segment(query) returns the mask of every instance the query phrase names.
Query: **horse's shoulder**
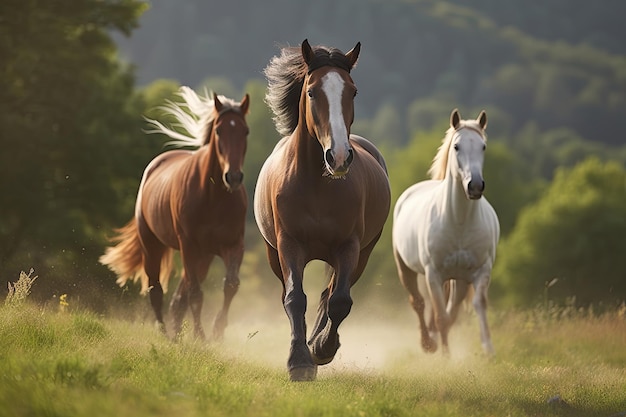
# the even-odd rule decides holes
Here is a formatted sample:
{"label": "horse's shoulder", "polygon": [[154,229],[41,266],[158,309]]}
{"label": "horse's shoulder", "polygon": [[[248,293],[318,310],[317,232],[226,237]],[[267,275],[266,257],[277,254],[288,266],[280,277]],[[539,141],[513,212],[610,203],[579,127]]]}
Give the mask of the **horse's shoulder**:
{"label": "horse's shoulder", "polygon": [[495,209],[484,196],[480,199],[481,205],[484,215],[484,217],[489,218],[492,222],[493,227],[496,235],[499,237],[500,229],[499,218]]}

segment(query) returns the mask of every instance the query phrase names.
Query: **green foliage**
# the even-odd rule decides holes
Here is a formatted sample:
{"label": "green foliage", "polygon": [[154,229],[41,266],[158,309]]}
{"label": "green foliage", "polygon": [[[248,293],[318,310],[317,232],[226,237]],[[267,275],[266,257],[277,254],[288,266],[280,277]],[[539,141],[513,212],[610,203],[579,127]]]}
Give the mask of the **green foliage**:
{"label": "green foliage", "polygon": [[626,249],[624,238],[626,231],[626,170],[615,162],[603,163],[596,158],[591,158],[571,169],[558,169],[553,182],[540,200],[524,209],[515,229],[501,246],[494,274],[494,282],[501,293],[496,297],[526,305],[538,302],[543,293],[545,283],[557,277],[558,281],[549,291],[550,298],[561,302],[569,297],[575,297],[576,303],[582,305],[602,303],[609,305],[623,301],[626,293],[626,283],[623,278],[626,271],[626,259],[621,255]]}
{"label": "green foliage", "polygon": [[[147,4],[133,0],[107,1],[81,0],[66,4],[42,1],[5,1],[0,7],[0,55],[3,61],[0,71],[1,86],[0,91],[0,124],[4,127],[0,139],[0,190],[6,198],[0,208],[0,260],[4,277],[17,273],[19,265],[30,264],[38,270],[47,269],[46,275],[55,280],[56,289],[64,292],[75,283],[69,277],[75,274],[82,278],[93,275],[91,270],[102,243],[102,228],[109,229],[118,215],[115,182],[118,177],[112,167],[123,162],[125,158],[117,158],[117,149],[123,154],[124,145],[134,134],[136,116],[128,112],[133,90],[132,71],[118,61],[110,32],[116,30],[128,34],[137,24],[137,19]],[[40,280],[36,289],[47,292],[53,291],[50,280]],[[86,287],[94,285],[86,280],[79,280]]]}

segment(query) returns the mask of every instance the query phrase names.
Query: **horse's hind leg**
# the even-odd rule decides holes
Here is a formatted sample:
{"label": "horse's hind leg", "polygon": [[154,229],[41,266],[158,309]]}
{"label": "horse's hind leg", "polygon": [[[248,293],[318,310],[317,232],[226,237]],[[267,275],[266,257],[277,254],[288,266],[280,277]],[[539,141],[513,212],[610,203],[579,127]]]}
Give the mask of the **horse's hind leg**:
{"label": "horse's hind leg", "polygon": [[228,314],[231,303],[239,288],[240,283],[239,274],[240,267],[243,259],[244,250],[243,241],[234,248],[224,251],[222,257],[226,266],[226,275],[224,279],[223,289],[224,297],[222,307],[218,313],[214,322],[213,331],[213,338],[220,341],[223,337],[225,329],[228,323]]}
{"label": "horse's hind leg", "polygon": [[144,250],[144,271],[148,277],[149,293],[150,301],[159,327],[162,332],[166,333],[163,317],[163,290],[160,281],[161,261],[166,249],[141,221],[139,223],[139,232]]}
{"label": "horse's hind leg", "polygon": [[435,352],[437,348],[437,344],[430,335],[429,330],[429,326],[426,324],[424,312],[425,308],[425,301],[419,290],[418,283],[418,274],[406,265],[398,253],[394,249],[394,256],[400,280],[403,285],[409,293],[409,303],[418,316],[420,326],[421,338],[421,342],[423,350],[430,353]]}

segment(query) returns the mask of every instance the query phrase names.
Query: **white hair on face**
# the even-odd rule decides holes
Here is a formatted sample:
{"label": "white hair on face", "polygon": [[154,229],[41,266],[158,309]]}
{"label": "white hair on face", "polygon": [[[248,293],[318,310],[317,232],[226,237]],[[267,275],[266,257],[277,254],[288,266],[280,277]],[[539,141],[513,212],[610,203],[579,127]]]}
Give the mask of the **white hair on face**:
{"label": "white hair on face", "polygon": [[342,95],[345,82],[338,73],[333,71],[328,73],[322,78],[323,82],[322,90],[325,92],[329,105],[329,122],[333,139],[345,138],[347,144],[347,131],[343,114],[343,110],[341,104]]}

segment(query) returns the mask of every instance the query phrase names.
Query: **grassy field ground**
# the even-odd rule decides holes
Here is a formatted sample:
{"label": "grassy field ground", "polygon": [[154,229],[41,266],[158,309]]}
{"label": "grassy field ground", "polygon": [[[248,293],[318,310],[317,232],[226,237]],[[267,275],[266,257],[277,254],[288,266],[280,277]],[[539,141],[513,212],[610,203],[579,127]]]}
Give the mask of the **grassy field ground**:
{"label": "grassy field ground", "polygon": [[470,315],[452,329],[450,358],[421,353],[415,319],[404,299],[394,312],[378,310],[363,301],[341,327],[342,346],[333,364],[320,368],[316,382],[289,383],[285,367],[289,338],[288,322],[276,300],[271,300],[278,314],[270,321],[267,310],[246,316],[234,312],[223,344],[200,343],[187,335],[178,343],[170,342],[155,330],[149,315],[130,318],[101,317],[61,304],[37,306],[24,301],[0,305],[0,416],[275,416],[386,416],[554,416],[593,417],[626,416],[626,318],[624,309],[600,315],[569,309],[490,313],[496,357],[488,360],[481,353],[476,318]]}

